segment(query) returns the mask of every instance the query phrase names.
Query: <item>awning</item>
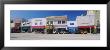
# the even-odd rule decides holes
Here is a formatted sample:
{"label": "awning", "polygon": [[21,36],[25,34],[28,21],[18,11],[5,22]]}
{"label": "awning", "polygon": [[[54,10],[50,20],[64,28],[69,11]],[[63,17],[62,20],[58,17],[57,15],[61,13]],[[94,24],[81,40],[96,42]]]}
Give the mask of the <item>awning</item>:
{"label": "awning", "polygon": [[78,28],[91,28],[89,27],[94,28],[95,28],[95,26],[78,26]]}
{"label": "awning", "polygon": [[45,26],[32,26],[32,28],[45,28]]}

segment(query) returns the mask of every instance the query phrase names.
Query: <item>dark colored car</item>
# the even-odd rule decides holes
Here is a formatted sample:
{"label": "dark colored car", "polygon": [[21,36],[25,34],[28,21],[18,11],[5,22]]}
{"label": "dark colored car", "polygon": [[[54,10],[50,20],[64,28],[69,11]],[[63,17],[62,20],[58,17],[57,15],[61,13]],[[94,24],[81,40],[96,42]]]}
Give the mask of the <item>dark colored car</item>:
{"label": "dark colored car", "polygon": [[74,33],[77,34],[81,34],[79,30],[78,30]]}

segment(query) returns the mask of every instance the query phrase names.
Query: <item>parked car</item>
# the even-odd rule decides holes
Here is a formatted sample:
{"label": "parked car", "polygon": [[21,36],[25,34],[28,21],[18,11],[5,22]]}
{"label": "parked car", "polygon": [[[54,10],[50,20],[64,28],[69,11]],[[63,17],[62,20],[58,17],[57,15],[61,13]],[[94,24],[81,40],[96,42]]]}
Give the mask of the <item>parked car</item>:
{"label": "parked car", "polygon": [[60,32],[55,30],[54,29],[53,34],[59,34]]}
{"label": "parked car", "polygon": [[56,30],[52,32],[54,33],[52,34],[69,34],[68,30],[64,30],[60,31]]}
{"label": "parked car", "polygon": [[78,30],[74,33],[76,34],[80,34],[82,33]]}

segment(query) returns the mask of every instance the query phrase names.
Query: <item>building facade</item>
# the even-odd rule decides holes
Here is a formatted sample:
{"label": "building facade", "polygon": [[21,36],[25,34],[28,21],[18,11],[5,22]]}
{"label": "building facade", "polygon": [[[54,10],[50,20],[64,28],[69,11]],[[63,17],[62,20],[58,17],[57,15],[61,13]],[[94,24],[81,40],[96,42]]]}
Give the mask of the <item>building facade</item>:
{"label": "building facade", "polygon": [[78,28],[81,30],[87,30],[87,32],[92,33],[96,33],[96,28],[99,24],[100,26],[100,15],[99,17],[100,13],[99,12],[101,11],[95,10],[90,10],[86,12],[88,13],[84,16],[83,15],[81,16],[77,16],[76,20],[78,25]]}
{"label": "building facade", "polygon": [[[58,31],[67,30],[67,16],[48,16],[50,17],[46,17],[47,23],[46,25],[47,29],[48,30],[50,29],[52,32],[51,33],[55,31]],[[48,32],[50,31],[48,31],[46,31]]]}
{"label": "building facade", "polygon": [[62,16],[48,16],[45,18],[34,18],[26,20],[24,19],[17,18],[13,19],[13,22],[11,22],[11,29],[12,31],[10,32],[33,32],[44,33],[48,33],[46,34],[50,33],[54,33],[55,31],[60,32],[68,30],[68,31],[72,33],[76,32],[77,29],[81,30],[82,32],[82,30],[90,33],[99,31],[100,33],[100,11],[98,10],[88,10],[86,15],[77,16],[76,19],[76,21],[68,21],[68,17],[66,15]]}
{"label": "building facade", "polygon": [[31,22],[27,21],[26,22],[22,22],[21,24],[21,28],[22,30],[20,31],[25,32],[31,32]]}
{"label": "building facade", "polygon": [[46,18],[32,18],[34,19],[30,19],[31,25],[31,31],[34,32],[44,33],[45,31],[46,22]]}
{"label": "building facade", "polygon": [[75,21],[67,21],[67,26],[69,33],[75,33],[78,29],[77,22]]}
{"label": "building facade", "polygon": [[15,18],[11,20],[11,26],[10,24],[11,28],[11,33],[20,33],[21,31],[21,25],[22,19],[20,18]]}

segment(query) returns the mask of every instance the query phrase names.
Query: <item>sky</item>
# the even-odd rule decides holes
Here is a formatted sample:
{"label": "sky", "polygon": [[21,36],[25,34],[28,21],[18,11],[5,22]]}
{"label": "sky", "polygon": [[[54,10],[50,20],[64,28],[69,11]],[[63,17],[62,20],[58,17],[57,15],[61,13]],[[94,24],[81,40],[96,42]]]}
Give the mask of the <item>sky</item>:
{"label": "sky", "polygon": [[62,16],[67,15],[69,21],[73,21],[77,19],[76,18],[77,16],[81,16],[83,13],[84,15],[88,12],[85,10],[11,10],[10,13],[11,19],[13,19],[17,17],[18,18],[30,19],[33,18],[44,18],[48,16]]}

